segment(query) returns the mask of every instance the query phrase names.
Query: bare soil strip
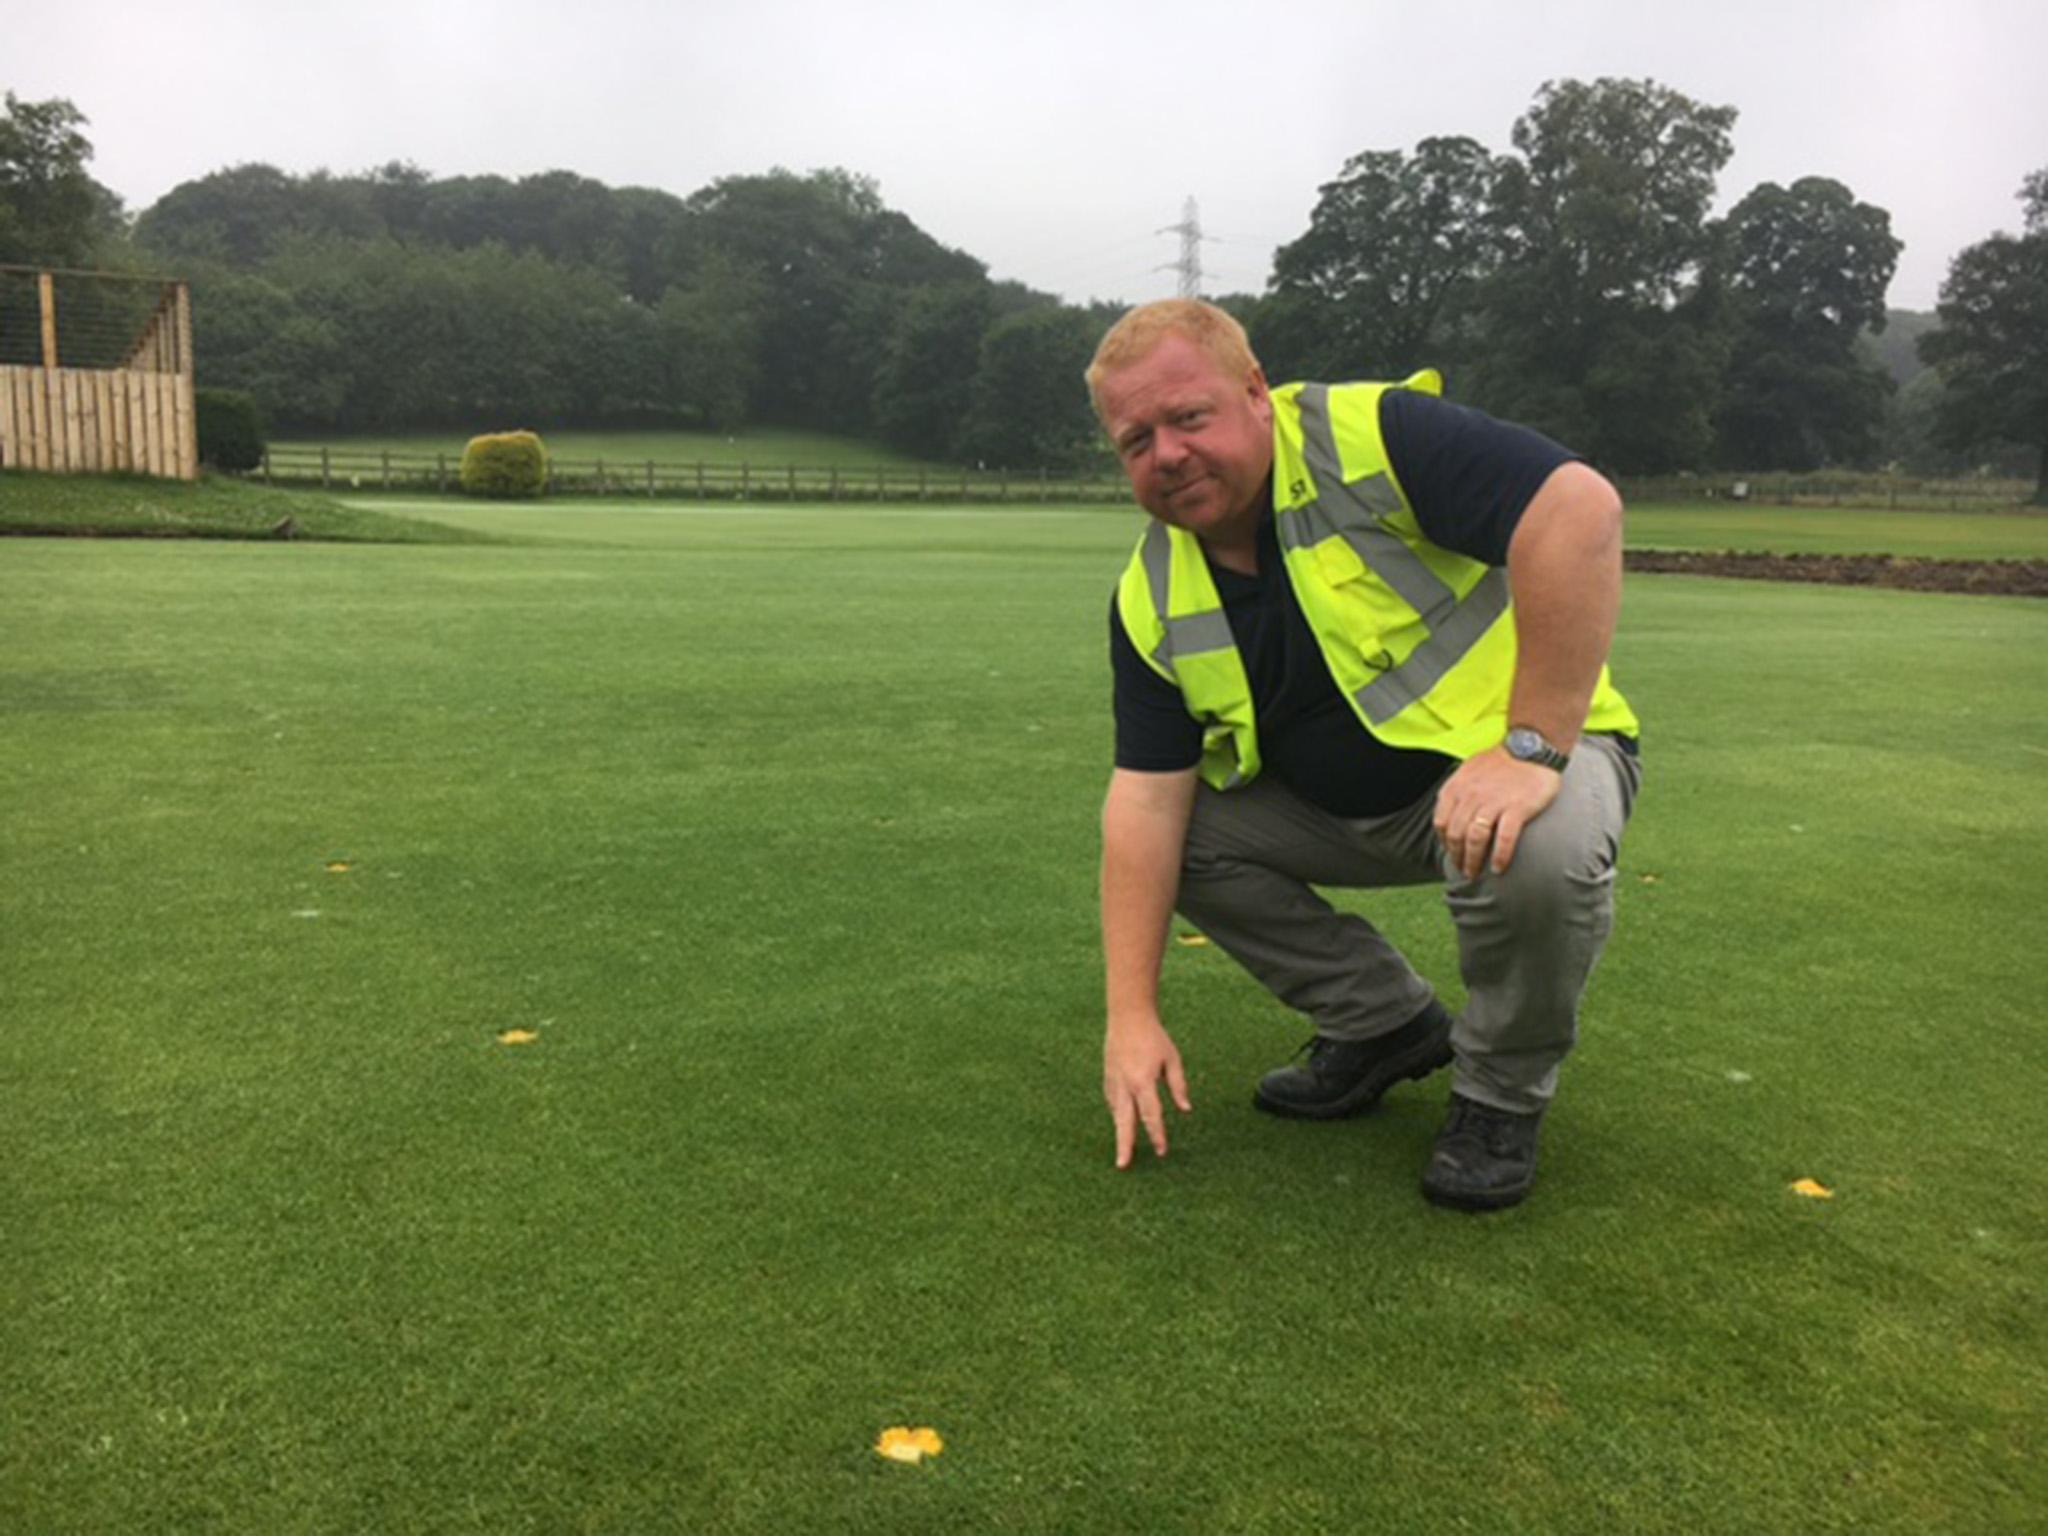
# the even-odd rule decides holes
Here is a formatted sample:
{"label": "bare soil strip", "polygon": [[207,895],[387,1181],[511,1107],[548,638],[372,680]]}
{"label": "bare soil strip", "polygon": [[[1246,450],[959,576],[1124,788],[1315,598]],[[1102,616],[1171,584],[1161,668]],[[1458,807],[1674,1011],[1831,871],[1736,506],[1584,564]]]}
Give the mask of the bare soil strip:
{"label": "bare soil strip", "polygon": [[2048,597],[2048,560],[1941,560],[1885,555],[1848,555],[1817,553],[1703,552],[1630,550],[1625,553],[1625,567],[1631,571],[1685,574],[2007,596]]}

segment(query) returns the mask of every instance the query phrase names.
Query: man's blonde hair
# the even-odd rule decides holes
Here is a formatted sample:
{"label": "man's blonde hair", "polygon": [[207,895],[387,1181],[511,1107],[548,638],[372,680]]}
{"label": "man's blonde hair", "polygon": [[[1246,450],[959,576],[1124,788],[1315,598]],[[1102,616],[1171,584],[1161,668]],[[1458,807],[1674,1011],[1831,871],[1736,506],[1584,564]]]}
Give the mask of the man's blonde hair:
{"label": "man's blonde hair", "polygon": [[1100,384],[1106,374],[1143,360],[1168,335],[1179,335],[1199,346],[1234,381],[1246,380],[1259,365],[1242,325],[1226,311],[1203,300],[1169,299],[1142,305],[1127,312],[1105,334],[1085,375],[1092,405],[1101,420]]}

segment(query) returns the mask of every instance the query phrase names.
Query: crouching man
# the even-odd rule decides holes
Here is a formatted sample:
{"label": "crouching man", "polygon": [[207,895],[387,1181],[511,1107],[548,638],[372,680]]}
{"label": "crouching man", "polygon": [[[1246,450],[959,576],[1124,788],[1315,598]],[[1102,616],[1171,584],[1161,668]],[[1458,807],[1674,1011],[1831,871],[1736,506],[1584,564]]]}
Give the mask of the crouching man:
{"label": "crouching man", "polygon": [[[1181,1057],[1160,1016],[1157,979],[1175,908],[1314,1026],[1306,1051],[1259,1082],[1254,1102],[1274,1114],[1330,1120],[1368,1109],[1394,1084],[1454,1067],[1449,1114],[1422,1175],[1422,1194],[1440,1204],[1481,1211],[1521,1202],[1535,1179],[1539,1125],[1575,1036],[1580,998],[1610,930],[1617,848],[1640,781],[1637,720],[1606,672],[1621,587],[1621,504],[1608,481],[1542,435],[1442,401],[1431,372],[1394,384],[1268,384],[1239,324],[1209,304],[1177,299],[1134,309],[1107,333],[1087,374],[1091,397],[1150,522],[1114,595],[1110,629],[1115,682],[1116,764],[1103,814],[1102,915],[1108,993],[1104,1083],[1120,1167],[1130,1166],[1140,1127],[1159,1156],[1168,1150],[1161,1086],[1183,1112],[1190,1108]],[[1457,936],[1467,1004],[1455,1020],[1403,956],[1366,920],[1337,912],[1312,888],[1441,883]]]}

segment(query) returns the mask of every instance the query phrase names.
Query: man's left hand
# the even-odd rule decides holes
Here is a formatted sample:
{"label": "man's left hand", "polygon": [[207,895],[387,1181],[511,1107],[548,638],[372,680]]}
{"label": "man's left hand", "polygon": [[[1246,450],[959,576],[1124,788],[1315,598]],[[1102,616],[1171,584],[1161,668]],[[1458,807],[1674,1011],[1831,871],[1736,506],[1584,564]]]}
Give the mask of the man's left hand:
{"label": "man's left hand", "polygon": [[1503,745],[1470,758],[1444,783],[1437,796],[1434,825],[1442,844],[1467,879],[1476,878],[1492,850],[1491,868],[1495,874],[1508,870],[1524,829],[1554,801],[1561,787],[1562,774],[1557,770],[1509,757]]}

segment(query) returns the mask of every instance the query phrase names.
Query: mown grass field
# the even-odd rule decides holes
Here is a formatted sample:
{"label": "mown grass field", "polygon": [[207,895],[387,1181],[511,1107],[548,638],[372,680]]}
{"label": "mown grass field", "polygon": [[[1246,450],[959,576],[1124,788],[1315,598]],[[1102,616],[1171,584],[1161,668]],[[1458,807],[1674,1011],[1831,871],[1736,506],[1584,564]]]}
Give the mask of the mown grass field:
{"label": "mown grass field", "polygon": [[1948,512],[1840,508],[1735,506],[1723,503],[1632,503],[1627,510],[1627,545],[1639,549],[1768,551],[1778,553],[1880,553],[1932,559],[2048,559],[2048,511]]}
{"label": "mown grass field", "polygon": [[[432,516],[524,543],[434,547],[21,539],[0,543],[0,1229],[0,1529],[30,1531],[1994,1531],[2026,1529],[2047,1505],[2047,1047],[2027,925],[2048,896],[2047,609],[2024,601],[1632,576],[1616,671],[1647,724],[1648,783],[1622,867],[1619,922],[1527,1207],[1483,1220],[1428,1208],[1413,1189],[1447,1089],[1411,1084],[1361,1121],[1305,1126],[1256,1115],[1248,1087],[1302,1031],[1212,949],[1170,947],[1164,987],[1197,1102],[1167,1162],[1116,1175],[1099,1094],[1093,822],[1107,763],[1106,596],[1136,523],[1094,511],[435,507]],[[1456,1000],[1449,924],[1428,891],[1362,901]],[[884,1463],[870,1446],[889,1424],[935,1425],[947,1451],[920,1468]]]}
{"label": "mown grass field", "polygon": [[[662,463],[752,464],[758,466],[836,467],[918,467],[922,461],[870,440],[787,428],[749,427],[740,432],[553,429],[541,434],[552,456],[574,460],[604,459],[624,465],[652,460]],[[355,436],[279,437],[274,448],[316,452],[324,445],[338,452],[460,455],[472,435],[466,431]]]}
{"label": "mown grass field", "polygon": [[402,516],[374,506],[349,507],[324,494],[272,488],[213,474],[191,483],[145,476],[75,476],[0,471],[0,535],[160,538],[252,539],[292,538],[387,543],[445,543],[489,541],[488,531],[461,529],[446,521]]}

